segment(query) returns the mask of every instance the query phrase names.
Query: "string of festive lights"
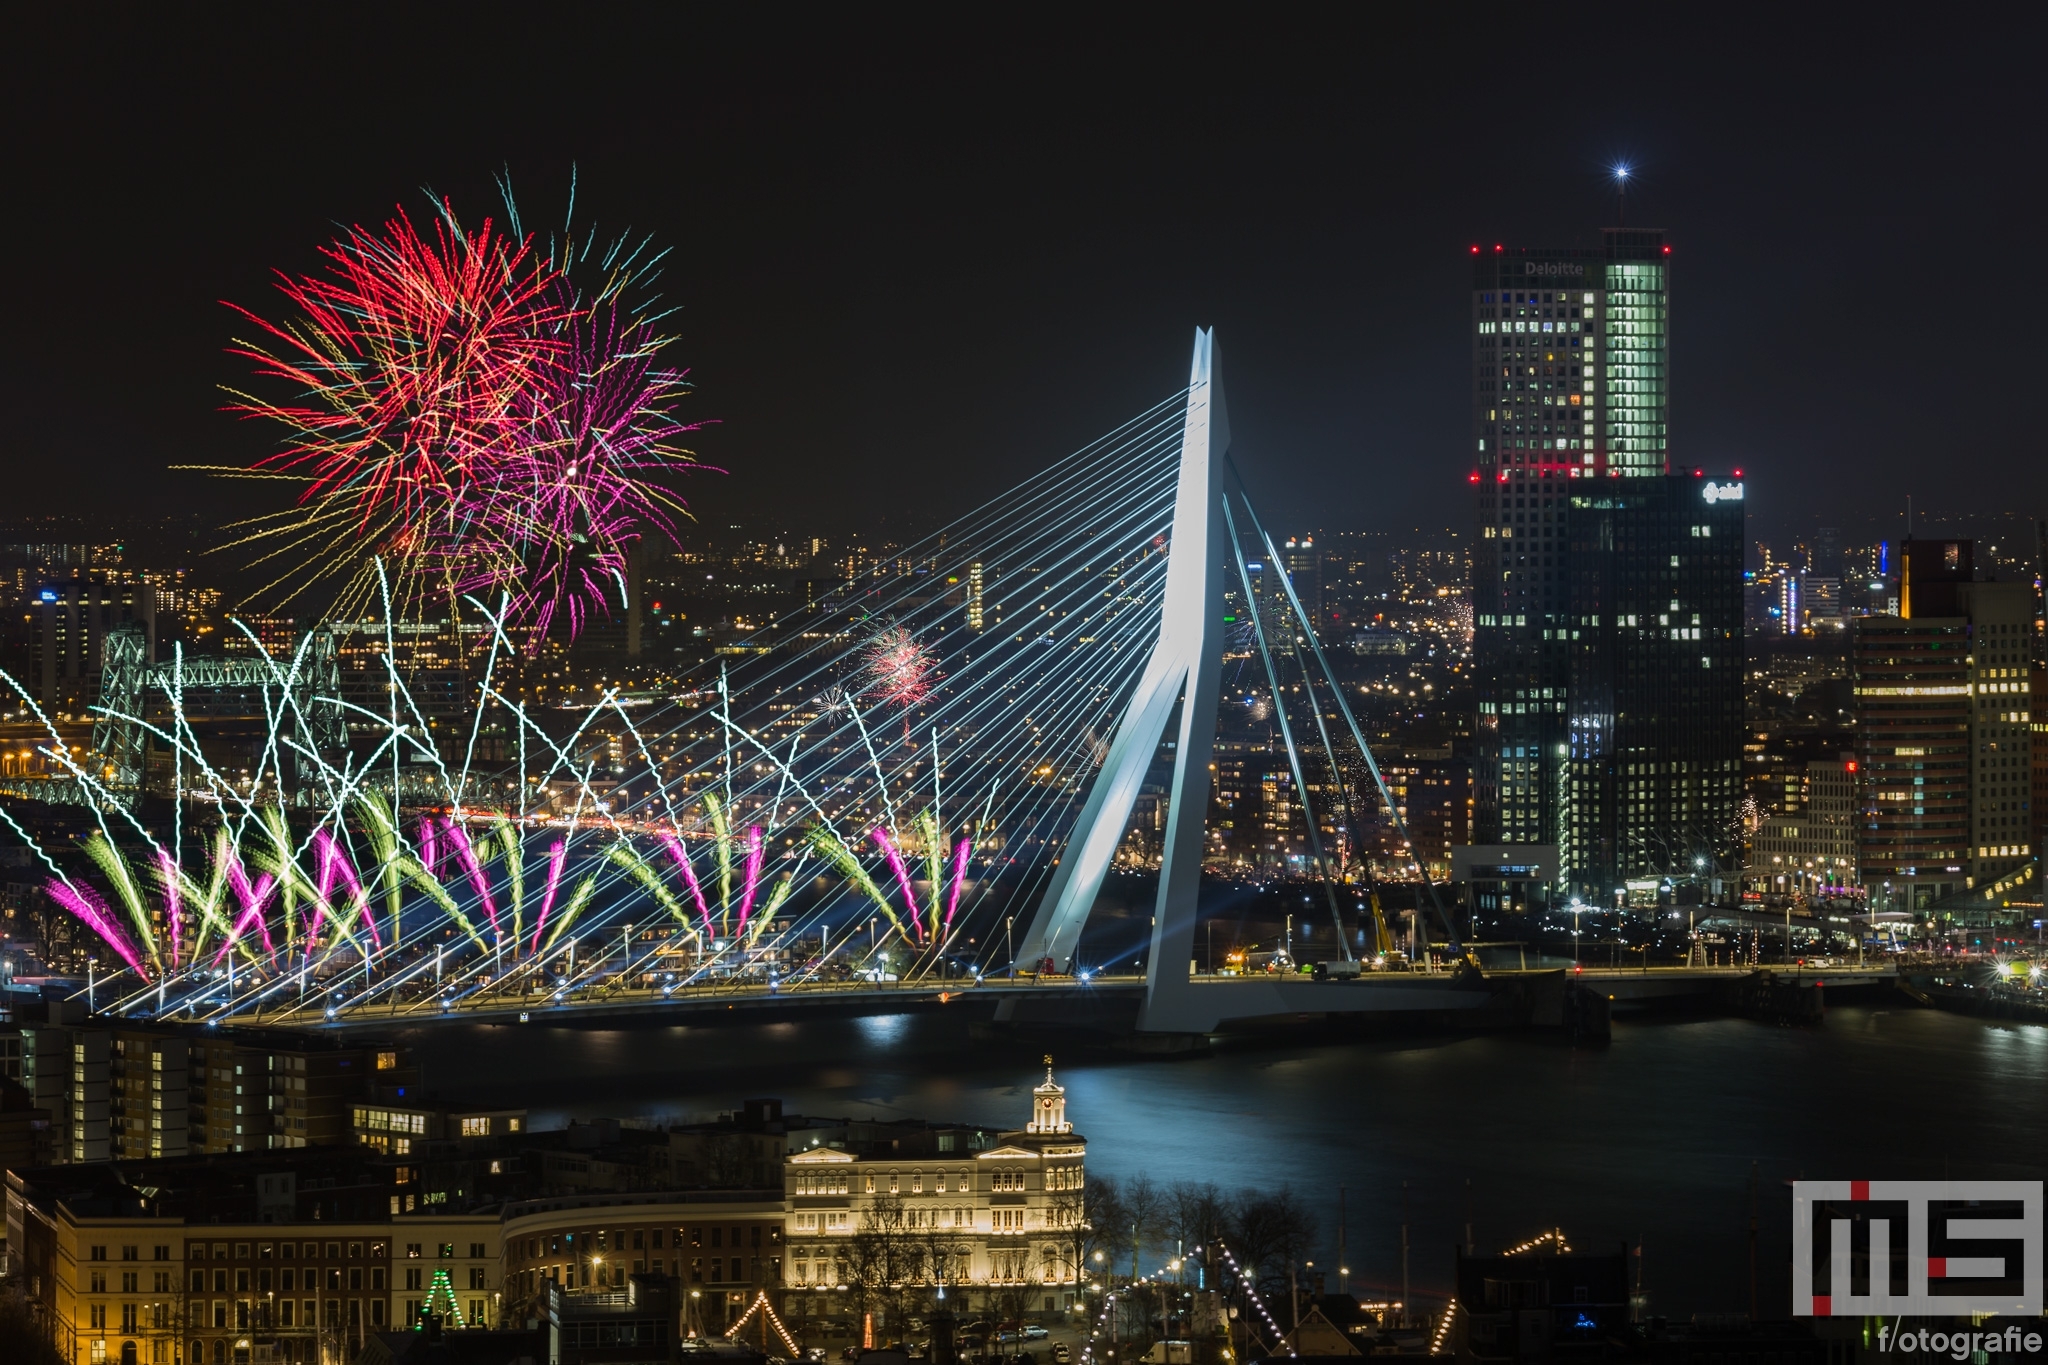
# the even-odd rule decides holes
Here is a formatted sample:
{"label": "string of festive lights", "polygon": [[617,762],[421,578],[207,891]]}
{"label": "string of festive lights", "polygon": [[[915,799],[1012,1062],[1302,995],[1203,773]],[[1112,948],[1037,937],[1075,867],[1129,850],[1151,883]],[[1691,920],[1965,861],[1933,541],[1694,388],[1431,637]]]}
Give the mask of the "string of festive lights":
{"label": "string of festive lights", "polygon": [[1459,1306],[1456,1299],[1452,1297],[1442,1314],[1432,1337],[1429,1348],[1429,1354],[1438,1355],[1443,1353],[1443,1347],[1451,1326],[1453,1318]]}
{"label": "string of festive lights", "polygon": [[[436,1299],[445,1299],[447,1306],[446,1316],[459,1331],[467,1326],[453,1288],[450,1272],[445,1268],[438,1268],[434,1273],[421,1309],[421,1315],[435,1312]],[[413,1326],[416,1331],[424,1325],[417,1320]]]}
{"label": "string of festive lights", "polygon": [[1561,1229],[1552,1229],[1539,1234],[1519,1245],[1507,1249],[1500,1254],[1507,1256],[1518,1255],[1533,1251],[1549,1243],[1553,1243],[1557,1252],[1569,1254],[1570,1248]]}
{"label": "string of festive lights", "polygon": [[[1121,1290],[1112,1289],[1105,1293],[1100,1310],[1081,1353],[1081,1365],[1093,1365],[1095,1340],[1102,1335],[1118,1301],[1142,1285],[1164,1284],[1166,1275],[1176,1272],[1179,1263],[1169,1263],[1133,1280]],[[1251,1281],[1247,1278],[1226,1245],[1220,1241],[1215,1244],[1224,1257],[1233,1277],[1244,1290],[1247,1301],[1256,1308],[1269,1329],[1271,1343],[1284,1348],[1290,1357],[1298,1356],[1298,1352],[1286,1339],[1285,1334],[1270,1314]]]}
{"label": "string of festive lights", "polygon": [[1134,1280],[1121,1291],[1113,1289],[1105,1294],[1101,1310],[1091,1331],[1089,1341],[1082,1347],[1081,1362],[1091,1362],[1095,1339],[1102,1334],[1103,1325],[1108,1319],[1118,1299],[1137,1286],[1163,1282],[1166,1275],[1174,1266],[1170,1263]]}
{"label": "string of festive lights", "polygon": [[757,1298],[725,1334],[727,1339],[736,1342],[749,1322],[759,1315],[770,1325],[788,1350],[790,1360],[802,1359],[803,1352],[772,1307],[764,1291],[757,1291]]}
{"label": "string of festive lights", "polygon": [[1271,1330],[1274,1341],[1286,1345],[1288,1355],[1293,1356],[1299,1354],[1292,1345],[1285,1342],[1284,1334],[1267,1309],[1251,1281],[1245,1276],[1227,1245],[1219,1241],[1216,1245],[1222,1253],[1233,1276],[1245,1287],[1247,1300],[1253,1305]]}

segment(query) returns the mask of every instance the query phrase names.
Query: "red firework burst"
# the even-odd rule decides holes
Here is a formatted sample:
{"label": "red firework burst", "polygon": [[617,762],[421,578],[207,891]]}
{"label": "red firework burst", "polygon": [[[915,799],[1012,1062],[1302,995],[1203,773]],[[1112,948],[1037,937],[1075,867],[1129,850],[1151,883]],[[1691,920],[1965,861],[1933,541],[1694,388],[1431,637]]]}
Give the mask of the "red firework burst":
{"label": "red firework burst", "polygon": [[475,233],[465,233],[446,204],[429,238],[400,209],[379,234],[358,226],[321,251],[329,266],[326,275],[280,279],[279,289],[302,314],[280,325],[230,303],[266,335],[230,350],[256,363],[258,376],[286,381],[296,391],[292,401],[276,402],[240,393],[230,411],[280,422],[289,432],[284,450],[258,463],[258,469],[306,477],[300,506],[328,513],[350,508],[358,532],[441,510],[472,483],[477,468],[502,454],[527,420],[517,401],[566,350],[565,329],[574,307],[530,242],[496,232],[488,218]]}
{"label": "red firework burst", "polygon": [[578,266],[593,246],[567,238],[542,252],[520,226],[507,189],[511,232],[463,229],[444,200],[425,234],[400,209],[378,232],[355,226],[322,250],[324,274],[279,280],[296,311],[281,323],[235,308],[260,331],[230,350],[255,363],[258,378],[288,384],[290,395],[276,400],[239,393],[229,410],[282,424],[284,447],[251,468],[214,470],[230,476],[297,479],[304,485],[294,507],[241,523],[241,543],[282,568],[262,594],[289,599],[331,577],[348,579],[332,611],[372,605],[388,579],[396,613],[424,612],[467,594],[508,604],[505,618],[535,648],[558,620],[573,637],[589,617],[626,598],[628,553],[645,533],[673,536],[682,501],[657,480],[699,465],[678,439],[693,428],[672,410],[690,388],[683,372],[660,359],[668,339],[626,300],[644,290],[661,255],[644,239],[595,253],[601,267]]}

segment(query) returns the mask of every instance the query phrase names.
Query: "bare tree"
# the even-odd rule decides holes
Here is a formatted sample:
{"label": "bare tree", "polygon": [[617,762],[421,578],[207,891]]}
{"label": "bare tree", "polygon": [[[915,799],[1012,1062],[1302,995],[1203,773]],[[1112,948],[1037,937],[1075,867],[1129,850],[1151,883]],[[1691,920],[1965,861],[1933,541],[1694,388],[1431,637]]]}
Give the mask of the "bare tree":
{"label": "bare tree", "polygon": [[1129,1226],[1130,1262],[1130,1278],[1134,1281],[1140,1276],[1139,1257],[1146,1246],[1156,1243],[1164,1227],[1168,1209],[1168,1201],[1164,1192],[1147,1175],[1141,1174],[1126,1183],[1121,1190],[1121,1215]]}
{"label": "bare tree", "polygon": [[1118,1203],[1115,1183],[1105,1178],[1089,1178],[1081,1188],[1056,1191],[1052,1197],[1049,1213],[1057,1238],[1059,1279],[1071,1278],[1078,1288],[1087,1281],[1091,1257],[1098,1252],[1108,1256],[1113,1253],[1105,1242],[1105,1231],[1119,1215],[1112,1212]]}
{"label": "bare tree", "polygon": [[1132,1223],[1125,1205],[1123,1186],[1111,1177],[1089,1177],[1087,1185],[1094,1235],[1091,1251],[1101,1251],[1107,1263],[1106,1269],[1111,1273],[1131,1244]]}
{"label": "bare tree", "polygon": [[913,1248],[920,1279],[929,1294],[928,1309],[935,1310],[946,1299],[948,1290],[970,1283],[972,1245],[954,1229],[940,1226],[934,1221],[918,1228]]}
{"label": "bare tree", "polygon": [[855,1313],[868,1313],[880,1306],[890,1329],[894,1332],[900,1319],[906,1285],[913,1277],[913,1249],[906,1233],[905,1209],[900,1195],[878,1195],[852,1234],[846,1238],[841,1254],[841,1279],[855,1295]]}
{"label": "bare tree", "polygon": [[1166,1193],[1167,1208],[1165,1218],[1167,1233],[1177,1241],[1183,1253],[1191,1253],[1210,1244],[1224,1235],[1228,1221],[1227,1204],[1222,1193],[1214,1183],[1182,1181],[1170,1186]]}
{"label": "bare tree", "polygon": [[1286,1287],[1289,1269],[1300,1260],[1313,1240],[1316,1224],[1314,1215],[1292,1191],[1283,1187],[1279,1192],[1241,1191],[1230,1211],[1228,1241],[1250,1287],[1270,1296]]}
{"label": "bare tree", "polygon": [[998,1325],[1021,1322],[1024,1314],[1030,1310],[1034,1296],[1039,1292],[1027,1283],[1009,1282],[993,1285],[989,1293],[989,1305]]}

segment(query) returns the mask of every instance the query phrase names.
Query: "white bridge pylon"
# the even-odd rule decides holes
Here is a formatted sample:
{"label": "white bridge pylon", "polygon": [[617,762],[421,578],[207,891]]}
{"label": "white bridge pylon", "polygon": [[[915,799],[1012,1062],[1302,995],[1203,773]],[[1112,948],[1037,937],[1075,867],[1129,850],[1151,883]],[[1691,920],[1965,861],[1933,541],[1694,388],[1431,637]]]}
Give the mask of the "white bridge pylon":
{"label": "white bridge pylon", "polygon": [[[1316,814],[1306,806],[1308,790],[1263,632],[1234,519],[1225,503],[1230,432],[1213,329],[1197,329],[1190,375],[1158,635],[1063,853],[1022,941],[1027,961],[1070,960],[1126,829],[1138,794],[1177,705],[1179,709],[1160,873],[1138,1029],[1149,1032],[1206,1032],[1226,1019],[1280,1015],[1306,1010],[1352,1012],[1476,1007],[1488,999],[1482,989],[1448,979],[1397,979],[1333,996],[1301,977],[1228,986],[1190,981],[1217,726],[1225,612],[1223,556],[1226,547],[1236,563],[1301,798],[1318,872],[1327,885],[1343,875],[1316,839]],[[1294,628],[1305,634],[1318,673],[1419,876],[1425,883],[1452,947],[1456,932],[1415,854],[1409,831],[1293,589],[1276,563]],[[1340,766],[1310,685],[1309,707],[1331,768]],[[1328,901],[1341,953],[1351,959],[1335,894]],[[1278,560],[1271,542],[1251,518],[1267,560]],[[1004,1001],[997,1019],[1014,1018],[1013,1001]]]}
{"label": "white bridge pylon", "polygon": [[1169,997],[1188,990],[1218,715],[1223,613],[1221,471],[1231,438],[1213,329],[1196,329],[1159,634],[1053,877],[1023,939],[1032,961],[1071,956],[1122,838],[1144,779],[1177,702],[1181,704],[1155,914],[1147,963],[1147,992],[1141,1030],[1177,1013]]}

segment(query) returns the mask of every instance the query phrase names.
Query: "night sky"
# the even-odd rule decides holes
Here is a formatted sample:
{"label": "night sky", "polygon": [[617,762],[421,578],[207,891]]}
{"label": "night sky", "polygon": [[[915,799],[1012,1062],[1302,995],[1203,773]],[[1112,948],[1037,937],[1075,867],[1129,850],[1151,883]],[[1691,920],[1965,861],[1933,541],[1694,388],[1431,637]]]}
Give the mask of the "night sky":
{"label": "night sky", "polygon": [[1219,325],[1239,461],[1278,526],[1341,529],[1465,526],[1469,443],[1468,255],[1471,244],[1592,245],[1615,213],[1606,167],[1625,158],[1639,169],[1629,223],[1665,227],[1674,246],[1674,460],[1745,468],[1758,533],[1875,525],[1914,492],[1924,510],[2048,512],[2048,463],[2037,413],[2048,332],[2024,263],[2047,227],[2040,12],[1840,9],[1826,26],[1787,6],[1751,11],[1522,7],[1325,25],[1325,11],[1157,9],[1104,31],[1101,9],[1013,9],[1005,26],[917,10],[752,9],[750,23],[697,7],[252,7],[235,19],[34,20],[7,42],[6,237],[12,274],[4,367],[8,512],[230,510],[223,488],[165,465],[252,459],[269,437],[220,413],[233,300],[276,313],[268,272],[309,270],[338,223],[372,223],[445,192],[468,220],[498,211],[493,174],[507,167],[530,222],[558,222],[574,164],[580,221],[651,232],[675,249],[664,283],[701,416],[722,418],[701,451],[732,474],[692,483],[704,518],[826,533],[851,520],[928,527],[1178,388],[1196,323]]}

